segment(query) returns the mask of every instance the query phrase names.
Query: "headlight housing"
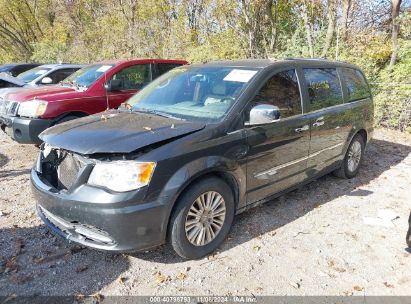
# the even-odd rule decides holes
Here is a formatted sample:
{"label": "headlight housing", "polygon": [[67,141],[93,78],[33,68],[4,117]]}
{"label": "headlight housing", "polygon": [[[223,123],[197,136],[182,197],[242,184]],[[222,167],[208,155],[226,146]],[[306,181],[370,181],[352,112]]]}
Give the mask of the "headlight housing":
{"label": "headlight housing", "polygon": [[148,185],[150,181],[156,165],[156,162],[118,161],[113,161],[109,162],[101,162],[96,164],[93,169],[88,180],[88,184],[96,186],[104,187],[117,192],[125,192],[137,189]]}
{"label": "headlight housing", "polygon": [[34,118],[42,116],[45,112],[46,111],[48,102],[47,101],[39,100],[30,100],[32,101],[21,102],[19,106],[18,113],[18,115],[25,117],[34,117]]}

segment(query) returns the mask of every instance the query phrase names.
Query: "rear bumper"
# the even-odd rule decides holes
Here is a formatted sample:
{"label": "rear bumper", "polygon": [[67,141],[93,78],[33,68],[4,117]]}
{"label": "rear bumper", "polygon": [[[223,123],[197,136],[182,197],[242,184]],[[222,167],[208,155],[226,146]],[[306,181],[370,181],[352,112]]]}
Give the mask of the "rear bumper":
{"label": "rear bumper", "polygon": [[42,142],[38,137],[38,135],[53,124],[53,119],[40,119],[28,118],[5,116],[0,116],[0,126],[2,130],[8,134],[11,138],[19,143],[24,144],[39,144]]}
{"label": "rear bumper", "polygon": [[116,252],[130,252],[150,248],[164,243],[167,227],[168,212],[166,199],[159,199],[155,201],[142,201],[145,191],[137,191],[130,193],[110,193],[103,189],[95,188],[85,184],[76,189],[72,193],[57,190],[49,185],[39,176],[38,172],[33,169],[31,173],[32,188],[37,203],[37,212],[48,227],[55,233],[67,239],[86,246],[98,249]]}

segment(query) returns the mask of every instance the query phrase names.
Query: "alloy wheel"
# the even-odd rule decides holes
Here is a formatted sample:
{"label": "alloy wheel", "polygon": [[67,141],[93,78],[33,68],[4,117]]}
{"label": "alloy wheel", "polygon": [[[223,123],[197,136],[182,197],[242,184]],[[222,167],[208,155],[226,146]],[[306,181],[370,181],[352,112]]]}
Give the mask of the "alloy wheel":
{"label": "alloy wheel", "polygon": [[347,163],[349,172],[353,172],[357,169],[361,159],[362,153],[362,147],[360,142],[358,141],[354,141],[350,148],[349,152],[348,153],[348,160],[347,158],[348,164]]}
{"label": "alloy wheel", "polygon": [[218,192],[210,191],[202,194],[193,202],[186,216],[185,227],[186,237],[191,244],[195,246],[203,246],[213,241],[221,230],[225,221],[226,213],[226,207],[224,199]]}

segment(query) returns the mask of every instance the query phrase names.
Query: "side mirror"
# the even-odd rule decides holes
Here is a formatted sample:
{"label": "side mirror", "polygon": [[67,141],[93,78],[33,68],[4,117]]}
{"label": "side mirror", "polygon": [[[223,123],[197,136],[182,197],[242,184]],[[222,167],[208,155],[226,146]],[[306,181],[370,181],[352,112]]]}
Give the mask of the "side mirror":
{"label": "side mirror", "polygon": [[113,79],[104,85],[104,86],[107,91],[118,91],[122,90],[122,81],[120,80],[113,80]]}
{"label": "side mirror", "polygon": [[271,105],[267,104],[261,104],[253,107],[250,112],[250,118],[248,123],[246,124],[251,125],[257,125],[271,123],[280,119],[280,111],[278,107],[276,106]]}
{"label": "side mirror", "polygon": [[45,77],[41,80],[41,84],[48,85],[48,84],[52,84],[53,82],[53,80],[49,77]]}

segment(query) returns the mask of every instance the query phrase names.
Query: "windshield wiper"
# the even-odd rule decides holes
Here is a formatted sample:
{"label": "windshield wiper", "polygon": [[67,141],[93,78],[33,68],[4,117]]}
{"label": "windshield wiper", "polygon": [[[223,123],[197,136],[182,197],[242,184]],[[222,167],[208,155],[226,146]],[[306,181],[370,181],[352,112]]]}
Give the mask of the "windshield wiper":
{"label": "windshield wiper", "polygon": [[184,120],[184,119],[177,117],[174,116],[168,113],[163,112],[155,110],[143,109],[145,108],[141,108],[139,109],[133,109],[132,112],[145,113],[153,114],[159,116],[173,119],[180,120]]}

